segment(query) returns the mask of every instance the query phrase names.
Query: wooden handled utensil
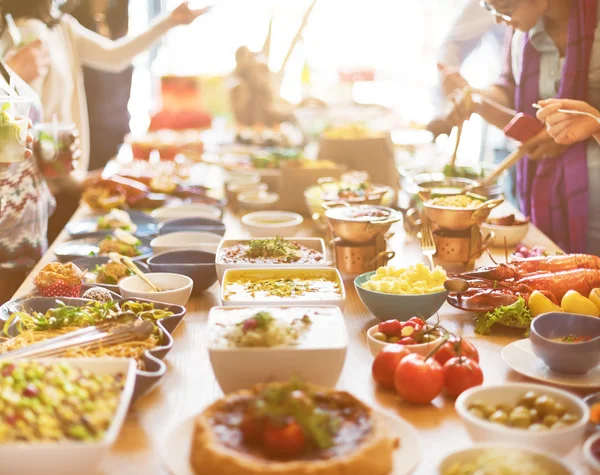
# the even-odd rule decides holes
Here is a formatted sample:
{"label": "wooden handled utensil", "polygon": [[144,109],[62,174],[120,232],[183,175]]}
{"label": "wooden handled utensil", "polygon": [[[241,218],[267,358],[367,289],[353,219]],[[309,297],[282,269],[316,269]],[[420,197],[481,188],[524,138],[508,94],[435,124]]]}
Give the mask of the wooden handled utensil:
{"label": "wooden handled utensil", "polygon": [[[450,167],[454,169],[461,138],[463,129],[464,123],[462,123],[457,126],[457,133],[455,147],[449,163]],[[466,104],[470,105],[471,101],[471,96],[472,92],[470,88],[465,88],[465,100]]]}
{"label": "wooden handled utensil", "polygon": [[110,253],[109,258],[114,261],[122,263],[124,265],[147,284],[153,292],[162,292],[155,284],[150,281],[147,277],[135,264],[132,260],[125,256],[123,256],[117,253]]}
{"label": "wooden handled utensil", "polygon": [[526,147],[522,146],[507,156],[494,171],[494,172],[478,181],[477,185],[469,185],[463,189],[463,193],[469,191],[475,188],[484,187],[489,185],[495,181],[507,170],[513,166],[521,160],[526,154],[525,148]]}

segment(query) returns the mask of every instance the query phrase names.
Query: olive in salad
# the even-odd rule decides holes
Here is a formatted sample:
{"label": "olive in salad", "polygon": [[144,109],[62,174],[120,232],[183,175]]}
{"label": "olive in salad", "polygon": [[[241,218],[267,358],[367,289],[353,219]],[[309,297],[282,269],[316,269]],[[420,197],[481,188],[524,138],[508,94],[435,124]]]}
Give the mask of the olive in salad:
{"label": "olive in salad", "polygon": [[0,443],[21,442],[42,442],[77,441],[88,442],[102,439],[111,424],[119,402],[125,379],[123,374],[111,375],[96,375],[89,371],[76,368],[66,363],[48,363],[36,361],[20,360],[0,363],[0,427]]}
{"label": "olive in salad", "polygon": [[396,343],[402,345],[413,345],[430,343],[440,338],[442,334],[438,328],[432,325],[427,324],[424,320],[419,317],[415,316],[404,322],[399,321],[394,319],[383,322],[378,325],[377,331],[371,336],[375,339],[384,343]]}
{"label": "olive in salad", "polygon": [[541,432],[560,429],[576,423],[580,418],[575,414],[567,409],[565,405],[550,396],[538,393],[534,391],[527,391],[519,400],[517,404],[511,405],[507,404],[495,405],[487,404],[481,401],[474,401],[468,405],[468,409],[471,414],[492,423],[519,429]]}

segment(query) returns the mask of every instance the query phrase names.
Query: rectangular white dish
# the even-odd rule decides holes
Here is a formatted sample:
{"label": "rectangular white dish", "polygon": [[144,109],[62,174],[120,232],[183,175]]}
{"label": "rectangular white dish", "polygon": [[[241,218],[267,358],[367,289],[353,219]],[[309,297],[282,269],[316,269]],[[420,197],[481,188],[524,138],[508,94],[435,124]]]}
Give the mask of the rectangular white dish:
{"label": "rectangular white dish", "polygon": [[[303,267],[273,267],[271,268],[252,268],[230,269],[226,270],[221,285],[220,295],[223,306],[328,306],[332,305],[342,308],[346,298],[345,287],[340,273],[336,268],[324,267],[307,268]],[[305,281],[324,282],[322,291],[310,291],[295,297],[270,295],[265,291],[261,291],[260,295],[249,296],[240,281],[255,281],[289,279],[300,278]],[[331,291],[324,288],[330,283]]]}
{"label": "rectangular white dish", "polygon": [[136,371],[136,365],[134,359],[118,358],[64,358],[47,360],[52,363],[66,362],[77,368],[87,370],[99,375],[114,375],[121,373],[125,375],[124,387],[112,422],[103,439],[95,442],[64,441],[57,443],[34,442],[30,443],[25,442],[0,444],[0,473],[15,475],[30,475],[34,474],[55,475],[79,475],[85,473],[93,473],[101,467],[102,460],[116,441],[126,416],[134,390]]}
{"label": "rectangular white dish", "polygon": [[[258,239],[238,239],[240,240],[223,239],[220,243],[216,252],[216,269],[219,282],[222,282],[225,271],[229,269],[254,268],[290,268],[294,267],[311,268],[318,268],[327,266],[327,257],[325,244],[323,239],[319,238],[282,238],[286,241],[292,241],[309,249],[317,251],[323,254],[323,262],[312,264],[282,263],[272,264],[254,263],[225,263],[223,260],[223,251],[228,248],[241,244],[248,244],[250,241]],[[266,239],[275,239],[273,238],[257,238],[261,240]]]}
{"label": "rectangular white dish", "polygon": [[[208,319],[208,344],[209,356],[215,377],[224,393],[250,387],[254,384],[277,380],[285,380],[295,377],[320,386],[335,387],[343,368],[348,344],[346,324],[339,308],[334,306],[288,307],[212,307]],[[270,313],[273,317],[287,322],[308,315],[312,323],[306,334],[301,337],[296,345],[272,347],[230,347],[223,336],[226,332],[226,326],[233,325],[249,318],[261,311]]]}

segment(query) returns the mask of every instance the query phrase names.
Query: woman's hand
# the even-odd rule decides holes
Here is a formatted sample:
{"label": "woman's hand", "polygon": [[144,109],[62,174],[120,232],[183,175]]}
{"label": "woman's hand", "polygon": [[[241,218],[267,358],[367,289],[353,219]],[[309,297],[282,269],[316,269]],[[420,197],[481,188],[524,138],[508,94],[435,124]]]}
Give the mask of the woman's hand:
{"label": "woman's hand", "polygon": [[587,140],[595,135],[600,133],[600,124],[593,118],[582,115],[576,115],[559,112],[558,109],[574,110],[591,113],[595,116],[600,118],[600,112],[596,109],[585,102],[581,101],[566,99],[547,99],[538,102],[542,107],[536,114],[539,120],[546,123],[548,134],[559,144],[564,144],[568,145]]}
{"label": "woman's hand", "polygon": [[524,144],[522,146],[531,160],[541,160],[555,157],[563,153],[569,146],[556,143],[554,139],[549,134],[547,130],[543,130]]}
{"label": "woman's hand", "polygon": [[438,63],[437,66],[439,72],[441,76],[441,83],[443,92],[446,97],[448,97],[457,91],[469,87],[469,83],[460,73],[458,69],[451,67]]}
{"label": "woman's hand", "polygon": [[11,69],[22,79],[29,84],[36,79],[46,73],[50,63],[50,58],[48,50],[39,39],[17,50],[12,54],[6,58],[6,62]]}
{"label": "woman's hand", "polygon": [[457,126],[462,125],[462,123],[470,119],[471,115],[477,111],[477,104],[473,97],[474,93],[470,87],[466,87],[463,89],[456,90],[453,94],[449,96],[449,102],[448,111],[445,120],[452,126]]}
{"label": "woman's hand", "polygon": [[33,153],[31,149],[29,147],[33,142],[33,136],[32,136],[30,131],[32,127],[32,123],[30,119],[28,127],[29,129],[26,138],[27,147],[25,151],[25,159],[28,159],[32,157]]}
{"label": "woman's hand", "polygon": [[195,10],[189,9],[189,1],[185,1],[176,8],[171,12],[170,17],[171,24],[174,26],[187,25],[193,22],[197,18],[202,15],[208,12],[213,6],[209,6],[199,9]]}

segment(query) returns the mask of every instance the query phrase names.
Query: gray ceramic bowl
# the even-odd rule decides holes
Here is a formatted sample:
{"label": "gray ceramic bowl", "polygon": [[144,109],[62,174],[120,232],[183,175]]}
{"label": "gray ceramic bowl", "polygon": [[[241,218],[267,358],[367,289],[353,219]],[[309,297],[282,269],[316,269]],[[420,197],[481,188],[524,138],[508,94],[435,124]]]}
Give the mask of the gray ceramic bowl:
{"label": "gray ceramic bowl", "polygon": [[446,291],[439,292],[428,294],[408,294],[404,295],[394,294],[389,294],[368,290],[361,287],[361,284],[369,280],[376,271],[372,271],[359,276],[354,280],[355,287],[362,302],[375,317],[383,321],[391,319],[396,319],[402,321],[406,321],[414,316],[419,316],[425,320],[435,314],[445,302],[447,295]]}
{"label": "gray ceramic bowl", "polygon": [[169,251],[155,255],[148,259],[147,264],[152,272],[163,272],[181,274],[186,276],[192,279],[194,283],[192,293],[197,295],[205,291],[213,285],[217,281],[217,276],[215,262],[216,255],[213,253],[197,250],[179,250],[177,251]]}
{"label": "gray ceramic bowl", "polygon": [[[553,371],[574,374],[584,374],[595,367],[600,363],[600,318],[568,313],[554,312],[538,316],[532,321],[530,335],[530,339],[534,353]],[[552,340],[569,335],[590,336],[591,340],[579,343],[566,343]]]}

